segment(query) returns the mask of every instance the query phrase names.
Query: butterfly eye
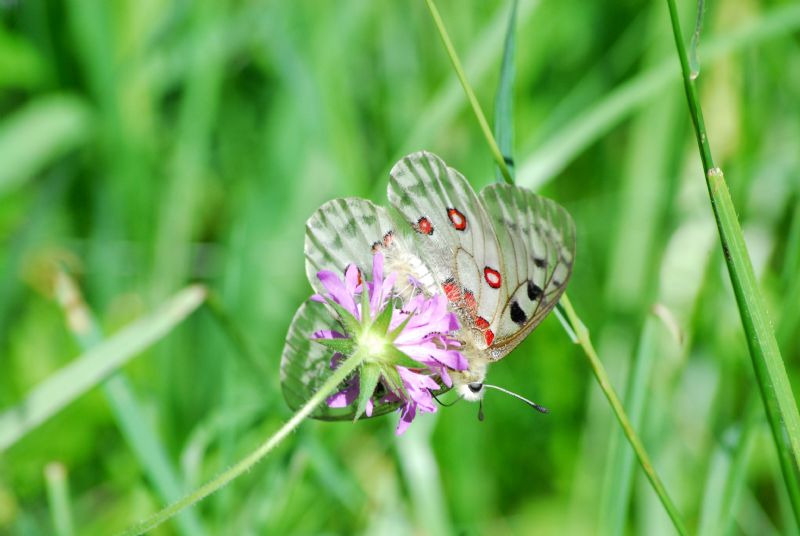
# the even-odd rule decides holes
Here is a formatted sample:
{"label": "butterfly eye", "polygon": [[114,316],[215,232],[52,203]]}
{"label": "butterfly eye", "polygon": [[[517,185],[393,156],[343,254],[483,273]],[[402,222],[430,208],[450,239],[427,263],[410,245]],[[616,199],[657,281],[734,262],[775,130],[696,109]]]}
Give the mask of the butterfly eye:
{"label": "butterfly eye", "polygon": [[470,391],[477,394],[478,393],[483,389],[483,384],[479,382],[474,382],[467,385]]}

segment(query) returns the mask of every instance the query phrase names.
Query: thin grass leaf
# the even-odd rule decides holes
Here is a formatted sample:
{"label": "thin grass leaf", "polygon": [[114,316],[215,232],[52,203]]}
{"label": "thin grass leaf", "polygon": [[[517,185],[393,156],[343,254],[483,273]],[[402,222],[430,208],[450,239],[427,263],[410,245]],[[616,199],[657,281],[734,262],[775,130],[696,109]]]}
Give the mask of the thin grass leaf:
{"label": "thin grass leaf", "polygon": [[760,411],[757,411],[757,400],[753,399],[749,404],[747,414],[743,426],[730,429],[723,435],[722,444],[718,446],[711,458],[698,529],[698,534],[712,536],[730,534],[732,530],[736,512],[739,511],[740,500],[746,487],[747,470],[753,451],[756,431],[760,421]]}
{"label": "thin grass leaf", "polygon": [[122,532],[122,536],[131,536],[143,534],[150,531],[209,495],[214,493],[250,469],[267,455],[279,444],[329,396],[338,388],[341,383],[363,363],[364,355],[357,353],[346,358],[327,378],[323,384],[291,418],[254,450],[235,464],[180,499]]}
{"label": "thin grass leaf", "polygon": [[465,93],[492,155],[505,181],[512,185],[514,181],[511,174],[489,126],[475,94],[466,78],[463,68],[447,32],[440,14],[433,0],[425,0],[455,72]]}
{"label": "thin grass leaf", "polygon": [[[512,179],[516,178],[515,173],[513,155],[513,90],[515,78],[515,63],[516,21],[518,5],[518,0],[513,0],[505,39],[499,84],[495,99],[494,133],[502,155]],[[496,176],[499,183],[504,180],[503,171],[497,166]]]}
{"label": "thin grass leaf", "polygon": [[[106,397],[119,426],[128,444],[162,500],[169,502],[177,500],[183,491],[183,486],[160,438],[152,427],[127,378],[122,371],[118,371],[100,386]],[[64,311],[74,336],[83,351],[88,351],[102,343],[104,338],[93,312],[89,309],[73,279],[61,270],[56,275],[56,298]],[[181,534],[188,536],[206,534],[196,512],[188,511],[175,519]]]}
{"label": "thin grass leaf", "polygon": [[[602,496],[601,519],[604,534],[623,534],[633,482],[634,470],[634,452],[625,445],[623,435],[614,432],[609,450],[605,484]],[[657,352],[657,330],[663,329],[660,322],[654,316],[648,316],[644,324],[628,380],[624,400],[624,406],[628,414],[631,427],[641,431],[644,420],[644,409],[650,385],[650,379]]]}
{"label": "thin grass leaf", "polygon": [[679,512],[669,496],[648,455],[641,440],[634,429],[615,391],[611,385],[605,368],[597,355],[592,343],[587,329],[575,312],[566,294],[561,299],[564,310],[577,335],[579,341],[589,361],[598,384],[606,397],[624,433],[635,453],[640,464],[664,508],[669,516],[677,532],[682,535],[688,534],[686,527]]}
{"label": "thin grass leaf", "polygon": [[731,197],[721,169],[716,166],[712,156],[696,85],[691,76],[675,0],[667,0],[677,52],[680,61],[687,101],[703,166],[711,204],[717,225],[721,244],[747,340],[755,373],[772,431],[796,519],[800,522],[800,495],[795,485],[797,468],[800,464],[800,416],[767,310],[758,287],[750,257]]}
{"label": "thin grass leaf", "polygon": [[[195,285],[182,290],[149,315],[135,322],[79,356],[72,362],[53,374],[30,391],[20,403],[0,414],[0,451],[5,450],[41,423],[56,414],[73,401],[97,385],[144,350],[162,338],[202,304],[206,293],[204,287]],[[73,321],[83,321],[76,317]]]}
{"label": "thin grass leaf", "polygon": [[[566,294],[564,294],[561,301],[565,313],[581,346],[589,360],[598,383],[608,400],[614,412],[654,489],[678,532],[682,535],[687,533],[680,515],[655,471],[641,441],[631,426],[627,416],[592,345],[588,331],[575,312]],[[458,75],[473,110],[482,128],[488,145],[506,181],[513,183],[510,172],[504,160],[499,157],[499,150],[490,130],[485,126],[485,119],[479,103],[461,70],[460,62],[447,34],[440,16],[433,0],[426,0],[427,4],[455,70]],[[510,122],[506,127],[512,128]]]}
{"label": "thin grass leaf", "polygon": [[55,536],[71,536],[75,534],[75,530],[72,512],[72,508],[66,468],[60,462],[51,462],[45,468],[44,472],[47,489],[48,502]]}
{"label": "thin grass leaf", "polygon": [[442,485],[436,458],[431,447],[431,437],[436,419],[419,420],[414,427],[410,427],[402,441],[396,442],[399,466],[410,492],[411,501],[417,521],[417,526],[423,527],[431,534],[454,534],[447,507],[447,502]]}
{"label": "thin grass leaf", "polygon": [[700,65],[698,51],[704,16],[704,0],[697,0],[697,11],[694,31],[692,37],[689,50],[689,55],[690,75],[693,80],[699,76],[700,72]]}
{"label": "thin grass leaf", "polygon": [[73,96],[62,95],[43,97],[32,101],[20,110],[9,116],[0,124],[0,196],[11,191],[43,170],[55,160],[69,151],[81,145],[88,137],[91,123],[89,109],[83,101]]}
{"label": "thin grass leaf", "polygon": [[[517,183],[528,188],[535,189],[551,180],[584,150],[635,110],[655,97],[676,80],[673,60],[668,59],[620,84],[616,89],[568,122],[558,131],[549,136],[546,142],[531,153],[524,156],[518,166]],[[726,34],[707,41],[702,61],[702,65],[708,65],[717,59],[736,51],[747,48],[800,29],[800,5],[787,5],[772,10],[760,18]]]}

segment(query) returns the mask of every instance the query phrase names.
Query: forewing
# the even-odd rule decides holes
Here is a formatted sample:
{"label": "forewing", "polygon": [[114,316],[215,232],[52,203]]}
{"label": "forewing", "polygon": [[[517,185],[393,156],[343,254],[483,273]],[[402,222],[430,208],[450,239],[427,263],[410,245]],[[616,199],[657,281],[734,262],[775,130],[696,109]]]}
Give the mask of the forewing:
{"label": "forewing", "polygon": [[[343,331],[326,306],[318,302],[307,301],[298,310],[289,329],[281,361],[281,387],[287,403],[292,410],[297,410],[319,389],[332,372],[330,367],[333,351],[310,339],[314,333],[321,330],[332,330]],[[325,420],[352,420],[355,414],[355,404],[342,408],[329,408],[324,402],[314,410],[310,417]],[[397,408],[398,403],[385,404],[373,398],[374,404],[373,417],[385,414]]]}
{"label": "forewing", "polygon": [[411,154],[400,160],[392,169],[388,191],[389,200],[413,230],[414,250],[423,260],[464,324],[475,330],[477,347],[486,348],[492,343],[493,335],[488,329],[501,306],[500,297],[503,291],[503,261],[493,227],[475,192],[459,172],[449,167],[436,155],[424,151]]}
{"label": "forewing", "polygon": [[355,264],[367,279],[371,279],[373,248],[376,244],[381,244],[393,230],[394,225],[386,209],[360,198],[333,199],[320,207],[307,221],[305,241],[306,269],[307,276],[316,292],[324,291],[316,275],[321,270],[328,270],[342,275],[349,264]]}
{"label": "forewing", "polygon": [[503,184],[494,184],[482,189],[480,197],[494,225],[502,254],[506,282],[499,312],[491,326],[496,336],[491,353],[493,359],[500,359],[508,353],[533,330],[557,303],[565,288],[571,273],[575,255],[575,230],[572,218],[563,207],[524,188]]}

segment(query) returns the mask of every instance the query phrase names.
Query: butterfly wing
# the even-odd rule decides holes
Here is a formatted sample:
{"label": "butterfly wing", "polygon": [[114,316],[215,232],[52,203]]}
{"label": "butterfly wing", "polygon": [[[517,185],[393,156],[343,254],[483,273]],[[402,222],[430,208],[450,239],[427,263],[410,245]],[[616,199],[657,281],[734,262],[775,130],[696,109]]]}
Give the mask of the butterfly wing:
{"label": "butterfly wing", "polygon": [[320,207],[309,219],[306,225],[305,245],[306,267],[307,277],[316,292],[325,292],[316,275],[320,270],[328,270],[342,275],[349,264],[355,264],[367,279],[371,279],[373,248],[376,244],[381,244],[385,238],[393,233],[394,225],[387,211],[367,200],[356,198],[333,199]]}
{"label": "butterfly wing", "polygon": [[491,328],[496,336],[491,354],[494,360],[502,358],[527,336],[557,303],[565,288],[571,273],[575,255],[575,229],[573,220],[564,208],[550,200],[539,196],[524,188],[503,184],[494,184],[482,189],[480,197],[494,225],[503,259],[505,286],[500,307]]}
{"label": "butterfly wing", "polygon": [[[298,410],[321,386],[332,372],[330,365],[333,351],[310,339],[314,333],[321,330],[342,330],[335,318],[325,305],[308,300],[298,309],[289,329],[281,360],[280,377],[282,390],[287,403],[292,410]],[[310,416],[314,418],[324,420],[352,420],[355,415],[355,404],[342,408],[331,408],[321,403]],[[393,403],[389,404],[374,400],[375,405],[372,415],[373,417],[385,414],[397,408],[399,404]]]}
{"label": "butterfly wing", "polygon": [[501,297],[504,293],[503,260],[493,226],[478,197],[464,177],[434,154],[422,151],[408,155],[399,161],[391,171],[388,192],[388,199],[414,231],[412,237],[414,252],[420,256],[432,274],[441,291],[447,296],[463,325],[472,329],[477,348],[484,349],[491,345],[494,337],[490,326],[499,322],[495,317],[502,308]]}
{"label": "butterfly wing", "polygon": [[[382,244],[385,238],[393,233],[394,224],[385,209],[365,200],[356,198],[333,199],[320,207],[309,219],[306,225],[305,248],[307,277],[318,294],[326,291],[315,275],[323,269],[342,275],[349,264],[356,264],[364,279],[371,279],[373,250],[376,244]],[[281,363],[281,384],[285,399],[292,409],[298,409],[315,393],[331,373],[330,365],[333,351],[311,339],[314,333],[321,330],[335,330],[343,333],[343,328],[337,322],[334,311],[324,304],[308,301],[300,307],[293,320],[288,333]],[[323,403],[311,414],[313,418],[328,420],[341,420],[354,418],[354,405],[343,408],[330,408]],[[396,408],[398,404],[382,404],[376,400],[373,416],[382,415]]]}

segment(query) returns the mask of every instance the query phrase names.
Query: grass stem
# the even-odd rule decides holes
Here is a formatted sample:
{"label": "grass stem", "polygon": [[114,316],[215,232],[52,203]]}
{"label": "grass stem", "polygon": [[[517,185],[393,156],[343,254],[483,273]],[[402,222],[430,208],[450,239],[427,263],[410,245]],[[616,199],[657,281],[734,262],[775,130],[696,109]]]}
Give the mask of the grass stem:
{"label": "grass stem", "polygon": [[425,0],[451,62],[463,88],[493,156],[507,184],[513,184],[514,180],[501,151],[495,139],[491,129],[472,88],[468,82],[460,61],[451,41],[438,10],[433,0]]}
{"label": "grass stem", "polygon": [[130,536],[139,535],[149,531],[160,525],[184,509],[191,506],[224,486],[247,471],[274,449],[284,439],[329,396],[334,392],[337,388],[363,361],[363,355],[357,352],[341,363],[307,402],[279,429],[246,457],[213,479],[186,496],[139,523],[123,532],[121,536]]}
{"label": "grass stem", "polygon": [[773,329],[757,284],[747,247],[723,173],[713,160],[695,79],[692,75],[682,34],[675,0],[667,0],[677,52],[680,61],[685,92],[704,171],[711,204],[717,225],[721,244],[749,348],[756,377],[768,418],[796,519],[800,522],[800,489],[797,485],[797,473],[800,462],[800,417]]}
{"label": "grass stem", "polygon": [[[669,497],[664,486],[655,471],[641,441],[633,429],[622,405],[593,347],[588,331],[574,310],[566,294],[561,299],[561,303],[580,344],[589,360],[599,385],[602,389],[650,481],[678,532],[682,535],[687,534],[684,524],[674,504]],[[507,183],[513,184],[512,175],[504,159],[475,95],[465,77],[456,53],[445,29],[440,15],[433,0],[426,1],[445,47],[481,127],[490,149]]]}
{"label": "grass stem", "polygon": [[562,307],[577,336],[578,342],[588,359],[598,384],[609,402],[624,433],[635,453],[641,466],[672,521],[678,533],[682,535],[688,534],[679,512],[670,498],[662,482],[656,472],[642,442],[634,430],[621,402],[609,380],[607,373],[594,348],[588,330],[575,312],[569,299],[566,294],[559,300]]}

